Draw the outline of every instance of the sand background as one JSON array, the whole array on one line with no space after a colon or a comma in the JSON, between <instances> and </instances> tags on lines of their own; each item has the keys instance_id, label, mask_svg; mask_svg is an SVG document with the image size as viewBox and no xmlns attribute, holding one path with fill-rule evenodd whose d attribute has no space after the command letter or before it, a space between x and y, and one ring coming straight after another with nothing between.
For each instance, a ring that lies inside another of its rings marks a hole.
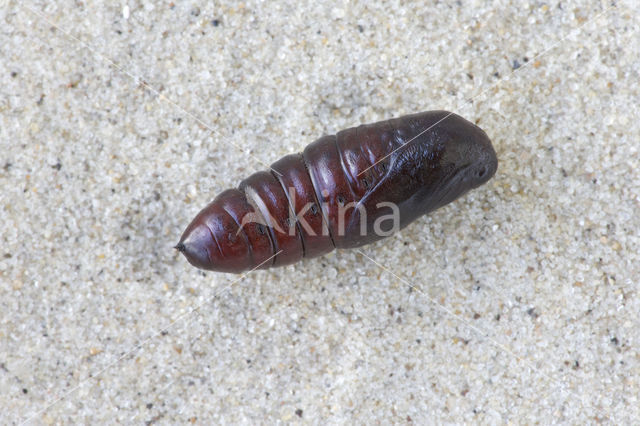
<instances>
[{"instance_id":1,"label":"sand background","mask_svg":"<svg viewBox=\"0 0 640 426\"><path fill-rule=\"evenodd\" d=\"M1 423L290 423L574 423L632 424L640 420L640 213L640 17L633 2L404 1L250 2L7 2L0 10L0 415ZM493 180L462 199L418 221L394 237L357 251L341 251L280 269L252 273L245 277L197 271L171 248L194 215L219 192L284 155L298 151L318 137L355 125L433 108L454 111L481 126L493 140L501 164Z\"/></svg>"}]
</instances>

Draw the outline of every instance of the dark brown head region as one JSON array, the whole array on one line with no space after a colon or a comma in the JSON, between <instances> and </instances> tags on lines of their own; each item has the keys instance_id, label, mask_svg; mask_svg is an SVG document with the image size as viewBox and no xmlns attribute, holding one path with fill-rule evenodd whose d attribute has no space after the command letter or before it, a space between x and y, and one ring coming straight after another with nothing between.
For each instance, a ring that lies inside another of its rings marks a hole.
<instances>
[{"instance_id":1,"label":"dark brown head region","mask_svg":"<svg viewBox=\"0 0 640 426\"><path fill-rule=\"evenodd\" d=\"M455 114L445 111L430 111L401 117L372 125L359 126L360 133L368 136L358 144L339 139L342 132L338 134L338 144L343 146L346 153L369 152L368 162L345 161L347 171L352 176L358 176L369 184L367 188L362 187L359 202L367 213L366 219L367 231L365 236L358 230L363 216L356 212L350 219L348 229L353 230L353 237L344 240L340 247L347 248L360 246L384 238L374 231L376 220L393 214L391 209L376 207L388 202L397 206L400 214L399 229L403 228L419 217L451 202L487 181L495 174L497 167L496 154L486 133L476 125ZM347 160L358 155L346 155Z\"/></svg>"},{"instance_id":2,"label":"dark brown head region","mask_svg":"<svg viewBox=\"0 0 640 426\"><path fill-rule=\"evenodd\" d=\"M428 174L432 177L429 189L432 195L428 198L431 205L424 213L441 207L463 195L470 190L478 187L490 180L496 172L498 163L497 157L490 140L485 132L474 124L455 114L444 111L431 112L434 123L427 133L434 132L426 138L430 140L424 146L425 151L418 162L426 163L429 167ZM434 156L430 151L439 151L439 157L434 161L428 160Z\"/></svg>"}]
</instances>

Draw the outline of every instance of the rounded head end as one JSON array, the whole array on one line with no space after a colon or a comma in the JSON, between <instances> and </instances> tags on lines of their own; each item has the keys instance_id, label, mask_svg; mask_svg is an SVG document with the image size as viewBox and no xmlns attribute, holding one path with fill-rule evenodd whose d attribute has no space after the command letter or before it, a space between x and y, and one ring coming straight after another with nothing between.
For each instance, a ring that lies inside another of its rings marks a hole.
<instances>
[{"instance_id":1,"label":"rounded head end","mask_svg":"<svg viewBox=\"0 0 640 426\"><path fill-rule=\"evenodd\" d=\"M450 145L446 154L450 163L463 169L460 176L467 190L479 187L491 179L497 171L498 163L497 155L487 134L479 127L473 123L455 114L451 114L446 120L451 120L448 122L443 120L443 124L452 137Z\"/></svg>"}]
</instances>

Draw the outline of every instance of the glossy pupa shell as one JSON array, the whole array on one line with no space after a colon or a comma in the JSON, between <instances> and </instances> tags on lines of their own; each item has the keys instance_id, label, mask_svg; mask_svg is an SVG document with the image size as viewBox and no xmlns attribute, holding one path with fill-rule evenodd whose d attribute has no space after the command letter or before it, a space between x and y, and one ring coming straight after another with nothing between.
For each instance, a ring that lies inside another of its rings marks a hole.
<instances>
[{"instance_id":1,"label":"glossy pupa shell","mask_svg":"<svg viewBox=\"0 0 640 426\"><path fill-rule=\"evenodd\" d=\"M322 136L307 146L302 153L288 155L273 163L269 171L260 171L243 180L237 188L223 191L195 217L185 230L176 247L192 265L202 269L237 273L253 269L287 265L305 258L320 256L336 248L358 247L384 238L406 226L417 218L449 203L491 179L497 170L498 160L490 140L484 131L474 124L455 114L444 111L429 111L350 128L333 135Z\"/></svg>"}]
</instances>

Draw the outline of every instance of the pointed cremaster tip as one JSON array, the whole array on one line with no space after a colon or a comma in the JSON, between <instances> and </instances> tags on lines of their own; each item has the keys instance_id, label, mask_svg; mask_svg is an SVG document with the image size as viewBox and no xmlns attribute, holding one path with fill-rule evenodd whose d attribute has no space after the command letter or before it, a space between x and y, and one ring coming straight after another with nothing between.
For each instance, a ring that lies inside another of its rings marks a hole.
<instances>
[{"instance_id":1,"label":"pointed cremaster tip","mask_svg":"<svg viewBox=\"0 0 640 426\"><path fill-rule=\"evenodd\" d=\"M209 254L208 246L210 246L212 242L211 232L207 226L199 225L193 229L187 228L187 229L175 247L178 251L182 253L191 264L201 269L212 270L213 266Z\"/></svg>"}]
</instances>

